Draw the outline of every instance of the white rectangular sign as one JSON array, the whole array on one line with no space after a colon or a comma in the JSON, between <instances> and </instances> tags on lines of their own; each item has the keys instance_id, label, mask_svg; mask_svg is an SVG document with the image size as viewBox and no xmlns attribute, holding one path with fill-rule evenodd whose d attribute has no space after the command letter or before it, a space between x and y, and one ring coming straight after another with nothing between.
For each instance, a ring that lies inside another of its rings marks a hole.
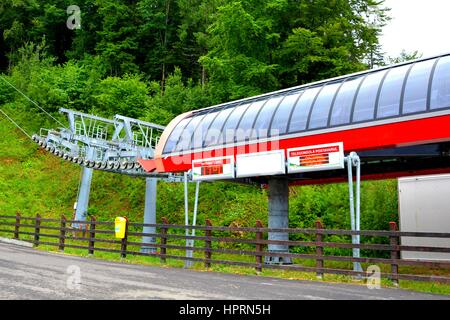
<instances>
[{"instance_id":1,"label":"white rectangular sign","mask_svg":"<svg viewBox=\"0 0 450 320\"><path fill-rule=\"evenodd\" d=\"M284 150L279 150L275 151L241 155L236 156L236 177L240 178L249 177L267 176L281 174L286 174L285 163L285 155Z\"/></svg>"},{"instance_id":2,"label":"white rectangular sign","mask_svg":"<svg viewBox=\"0 0 450 320\"><path fill-rule=\"evenodd\" d=\"M219 180L226 179L232 179L235 177L234 170L234 159L233 155L228 157L212 158L207 159L195 160L192 163L192 175L194 181Z\"/></svg>"},{"instance_id":3,"label":"white rectangular sign","mask_svg":"<svg viewBox=\"0 0 450 320\"><path fill-rule=\"evenodd\" d=\"M343 169L344 167L344 147L342 142L336 143L312 146L290 149L287 150L288 162L288 173L295 173L330 170Z\"/></svg>"}]
</instances>

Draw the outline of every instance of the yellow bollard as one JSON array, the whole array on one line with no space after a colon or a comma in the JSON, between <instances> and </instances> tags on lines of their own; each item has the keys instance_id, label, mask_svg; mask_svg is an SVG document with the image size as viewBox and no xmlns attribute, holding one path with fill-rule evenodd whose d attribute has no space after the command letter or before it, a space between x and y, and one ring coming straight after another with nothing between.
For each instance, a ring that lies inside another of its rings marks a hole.
<instances>
[{"instance_id":1,"label":"yellow bollard","mask_svg":"<svg viewBox=\"0 0 450 320\"><path fill-rule=\"evenodd\" d=\"M125 234L127 219L122 217L117 217L115 220L115 237L119 239L123 239L125 238Z\"/></svg>"}]
</instances>

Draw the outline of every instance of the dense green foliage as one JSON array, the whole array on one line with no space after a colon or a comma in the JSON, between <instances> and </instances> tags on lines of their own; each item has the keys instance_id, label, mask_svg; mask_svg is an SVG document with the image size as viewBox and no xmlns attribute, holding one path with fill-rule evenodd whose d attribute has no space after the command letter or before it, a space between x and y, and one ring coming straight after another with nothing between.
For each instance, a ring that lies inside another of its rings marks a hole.
<instances>
[{"instance_id":1,"label":"dense green foliage","mask_svg":"<svg viewBox=\"0 0 450 320\"><path fill-rule=\"evenodd\" d=\"M236 99L364 69L382 60L378 40L381 29L388 19L382 1L374 0L141 0L77 0L81 13L81 29L70 30L65 26L68 16L66 9L74 1L58 0L3 0L0 4L0 71L6 79L56 117L59 108L64 107L105 116L119 114L165 124L180 113ZM0 212L32 214L39 213L55 216L64 213L69 215L77 192L79 169L41 152L31 143L22 138L3 117L0 122ZM202 184L199 223L211 216L215 225L252 226L258 218L267 223L267 195L264 189L233 184ZM349 228L347 185L292 188L291 193L291 222L293 227L312 227L319 217L329 228ZM144 184L142 180L96 172L92 191L90 213L106 220L124 211L133 220L141 220L143 210ZM362 227L366 229L387 229L389 221L397 219L396 181L363 183ZM28 133L35 133L42 127L52 128L58 125L0 79L0 104L2 109L15 118ZM183 196L181 186L161 182L158 195L158 217L167 216L171 222L183 223Z\"/></svg>"}]
</instances>

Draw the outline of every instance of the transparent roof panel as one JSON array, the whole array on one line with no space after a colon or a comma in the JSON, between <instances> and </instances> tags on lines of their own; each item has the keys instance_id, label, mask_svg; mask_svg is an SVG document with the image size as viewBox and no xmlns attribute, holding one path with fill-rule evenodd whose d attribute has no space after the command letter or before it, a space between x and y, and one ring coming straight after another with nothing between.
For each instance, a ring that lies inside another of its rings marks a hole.
<instances>
[{"instance_id":1,"label":"transparent roof panel","mask_svg":"<svg viewBox=\"0 0 450 320\"><path fill-rule=\"evenodd\" d=\"M192 140L190 148L191 149L201 148L203 146L203 142L207 133L208 129L212 123L219 114L221 110L217 110L219 111L212 112L206 115L198 126L194 133L192 137Z\"/></svg>"},{"instance_id":2,"label":"transparent roof panel","mask_svg":"<svg viewBox=\"0 0 450 320\"><path fill-rule=\"evenodd\" d=\"M190 148L192 136L194 131L201 122L206 115L207 114L200 114L192 117L191 120L182 132L179 140L176 147L175 146L175 151L178 152L187 150L191 149Z\"/></svg>"},{"instance_id":3,"label":"transparent roof panel","mask_svg":"<svg viewBox=\"0 0 450 320\"><path fill-rule=\"evenodd\" d=\"M352 80L347 80L340 89L335 101L332 112L330 122L330 126L336 126L340 125L349 124L350 122L351 115L353 104L357 90L364 77L360 77Z\"/></svg>"},{"instance_id":4,"label":"transparent roof panel","mask_svg":"<svg viewBox=\"0 0 450 320\"><path fill-rule=\"evenodd\" d=\"M169 153L173 152L182 132L187 124L190 122L191 118L186 118L188 119L183 119L175 128L170 135L165 145L163 153Z\"/></svg>"},{"instance_id":5,"label":"transparent roof panel","mask_svg":"<svg viewBox=\"0 0 450 320\"><path fill-rule=\"evenodd\" d=\"M353 116L353 122L357 122L366 121L374 119L375 107L376 100L379 87L383 78L387 71L385 69L384 71L371 74L368 75L363 81L357 96Z\"/></svg>"},{"instance_id":6,"label":"transparent roof panel","mask_svg":"<svg viewBox=\"0 0 450 320\"><path fill-rule=\"evenodd\" d=\"M223 110L222 110L216 118L212 123L206 134L203 147L207 147L209 146L218 144L218 141L220 136L222 132L222 128L225 122L233 111L236 109L232 108L228 108Z\"/></svg>"},{"instance_id":7,"label":"transparent roof panel","mask_svg":"<svg viewBox=\"0 0 450 320\"><path fill-rule=\"evenodd\" d=\"M433 79L431 90L430 105L432 110L446 108L450 107L450 56L447 56L440 59L436 67Z\"/></svg>"},{"instance_id":8,"label":"transparent roof panel","mask_svg":"<svg viewBox=\"0 0 450 320\"><path fill-rule=\"evenodd\" d=\"M253 125L260 111L265 105L269 100L263 100L255 102L247 109L245 113L242 117L236 129L236 134L235 132L236 137L235 141L238 142L248 140L252 136L253 132Z\"/></svg>"},{"instance_id":9,"label":"transparent roof panel","mask_svg":"<svg viewBox=\"0 0 450 320\"><path fill-rule=\"evenodd\" d=\"M280 104L284 100L284 96L279 97L275 97L269 100L261 111L256 120L254 126L254 134L251 138L267 138L269 131L269 127L275 112Z\"/></svg>"},{"instance_id":10,"label":"transparent roof panel","mask_svg":"<svg viewBox=\"0 0 450 320\"><path fill-rule=\"evenodd\" d=\"M245 112L250 106L252 104L247 104L236 107L233 111L229 116L224 125L221 131L221 135L217 142L218 144L225 143L233 143L234 141L236 128L242 116Z\"/></svg>"},{"instance_id":11,"label":"transparent roof panel","mask_svg":"<svg viewBox=\"0 0 450 320\"><path fill-rule=\"evenodd\" d=\"M308 129L314 129L323 128L327 127L328 121L331 105L337 92L340 87L342 83L337 83L326 85L320 93L313 107L312 111L309 125Z\"/></svg>"},{"instance_id":12,"label":"transparent roof panel","mask_svg":"<svg viewBox=\"0 0 450 320\"><path fill-rule=\"evenodd\" d=\"M405 79L407 73L411 66L406 64L405 66L391 69L384 81L380 95L379 100L377 112L377 118L380 119L399 115L400 111L400 102L403 86Z\"/></svg>"},{"instance_id":13,"label":"transparent roof panel","mask_svg":"<svg viewBox=\"0 0 450 320\"><path fill-rule=\"evenodd\" d=\"M431 73L433 67L435 63L434 59L424 62L418 63L414 65L409 74L405 88L403 103L403 114L409 114L428 110L427 109L427 104L428 90Z\"/></svg>"},{"instance_id":14,"label":"transparent roof panel","mask_svg":"<svg viewBox=\"0 0 450 320\"><path fill-rule=\"evenodd\" d=\"M302 92L286 96L281 103L276 111L274 116L272 122L270 130L270 136L278 136L287 132L287 129L290 115L298 100L303 91Z\"/></svg>"},{"instance_id":15,"label":"transparent roof panel","mask_svg":"<svg viewBox=\"0 0 450 320\"><path fill-rule=\"evenodd\" d=\"M296 106L293 112L291 120L289 125L288 132L293 133L303 131L306 129L307 121L308 123L308 118L312 104L317 95L322 88L323 87L316 87L311 89L307 89L301 97Z\"/></svg>"}]
</instances>

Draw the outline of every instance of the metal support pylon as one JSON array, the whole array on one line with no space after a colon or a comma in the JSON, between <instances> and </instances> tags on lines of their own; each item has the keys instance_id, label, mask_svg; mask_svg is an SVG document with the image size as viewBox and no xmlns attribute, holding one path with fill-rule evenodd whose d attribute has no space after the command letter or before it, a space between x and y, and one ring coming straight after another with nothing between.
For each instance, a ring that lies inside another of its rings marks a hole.
<instances>
[{"instance_id":1,"label":"metal support pylon","mask_svg":"<svg viewBox=\"0 0 450 320\"><path fill-rule=\"evenodd\" d=\"M80 188L78 196L76 209L75 220L78 221L87 221L87 216L91 186L92 179L93 173L93 169L84 167L82 169L82 174ZM94 155L94 148L87 148L86 154L86 158L93 161ZM81 225L75 222L72 226L75 228L81 228L85 229L86 225Z\"/></svg>"},{"instance_id":2,"label":"metal support pylon","mask_svg":"<svg viewBox=\"0 0 450 320\"><path fill-rule=\"evenodd\" d=\"M289 181L285 178L271 178L268 183L269 187L268 193L269 199L269 228L278 229L284 229L289 227ZM292 260L288 257L272 256L265 256L265 264L292 264ZM274 253L289 253L289 245L283 245L269 244L268 247L269 252ZM269 232L268 237L269 240L278 240L285 241L289 240L289 233L283 232Z\"/></svg>"},{"instance_id":3,"label":"metal support pylon","mask_svg":"<svg viewBox=\"0 0 450 320\"><path fill-rule=\"evenodd\" d=\"M144 224L156 224L156 212L157 190L157 178L146 178L145 208L144 209ZM144 246L140 249L142 253L156 253L156 248L151 246ZM155 244L156 242L155 237L147 236L143 236L143 243L148 244ZM156 234L156 228L152 227L144 226L143 233L152 234Z\"/></svg>"}]
</instances>

